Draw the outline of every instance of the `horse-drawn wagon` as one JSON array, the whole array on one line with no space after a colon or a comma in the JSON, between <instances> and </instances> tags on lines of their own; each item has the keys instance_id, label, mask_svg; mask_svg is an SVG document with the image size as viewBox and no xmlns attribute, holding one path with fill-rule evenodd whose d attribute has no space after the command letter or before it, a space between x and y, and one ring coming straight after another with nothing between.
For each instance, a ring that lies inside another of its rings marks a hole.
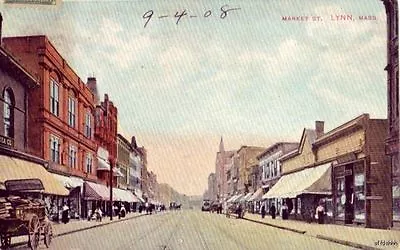
<instances>
[{"instance_id":1,"label":"horse-drawn wagon","mask_svg":"<svg viewBox=\"0 0 400 250\"><path fill-rule=\"evenodd\" d=\"M1 249L8 249L11 245L11 238L26 235L28 236L28 244L33 250L38 248L41 236L43 236L45 245L49 247L53 236L51 223L49 221L46 216L45 204L44 204L43 200L37 198L33 199L32 197L28 198L24 197L26 193L39 193L45 189L39 179L27 179L25 180L14 180L5 182L6 194L4 197L0 197L0 233Z\"/></svg>"}]
</instances>

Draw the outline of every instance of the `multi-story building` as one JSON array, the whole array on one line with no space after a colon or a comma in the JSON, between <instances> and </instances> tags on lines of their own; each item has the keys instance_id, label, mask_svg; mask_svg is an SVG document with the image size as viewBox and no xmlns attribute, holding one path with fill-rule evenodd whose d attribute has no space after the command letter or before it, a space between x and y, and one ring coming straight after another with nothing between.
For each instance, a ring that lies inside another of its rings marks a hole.
<instances>
[{"instance_id":1,"label":"multi-story building","mask_svg":"<svg viewBox=\"0 0 400 250\"><path fill-rule=\"evenodd\" d=\"M279 158L284 155L298 148L299 143L289 142L278 142L268 147L267 149L257 156L257 158L259 161L259 165L261 172L261 180L262 186L258 190L258 197L254 197L253 201L258 201L262 199L262 194L267 193L269 189L273 187L278 181L281 175L281 168ZM263 202L269 212L269 207L274 203L279 211L281 201L275 198L271 199L267 199Z\"/></svg>"},{"instance_id":2,"label":"multi-story building","mask_svg":"<svg viewBox=\"0 0 400 250\"><path fill-rule=\"evenodd\" d=\"M215 200L217 199L216 182L215 173L210 173L208 177L208 196L207 198L211 200Z\"/></svg>"},{"instance_id":3,"label":"multi-story building","mask_svg":"<svg viewBox=\"0 0 400 250\"><path fill-rule=\"evenodd\" d=\"M393 226L400 227L400 138L399 127L400 129L399 112L400 107L399 100L399 47L398 24L398 0L382 0L385 6L387 19L387 65L385 69L387 72L388 113L389 132L386 142L386 154L391 157L392 173L392 183L393 205L392 211L393 215Z\"/></svg>"},{"instance_id":4,"label":"multi-story building","mask_svg":"<svg viewBox=\"0 0 400 250\"><path fill-rule=\"evenodd\" d=\"M32 105L29 97L29 93L40 88L40 82L35 75L22 65L10 53L0 46L0 77L1 103L2 107L0 110L0 158L1 165L0 172L0 196L6 187L6 181L11 181L15 179L39 179L43 184L46 203L48 210L53 204L57 208L48 195L67 196L69 193L45 168L48 162L39 157L29 154L29 145L31 137L29 135L29 124L30 109ZM1 25L2 17L0 13L0 36L1 34Z\"/></svg>"},{"instance_id":5,"label":"multi-story building","mask_svg":"<svg viewBox=\"0 0 400 250\"><path fill-rule=\"evenodd\" d=\"M97 147L93 135L94 96L92 92L73 70L52 44L46 36L25 36L3 38L5 48L10 51L25 64L28 69L40 78L40 87L29 92L29 103L28 129L29 137L28 144L29 152L49 162L48 169L69 184L71 189L82 185L83 180L89 180L96 181L96 173L97 165L95 159ZM81 206L80 201L81 192L77 189L75 193L70 195L69 203L72 210L78 212Z\"/></svg>"},{"instance_id":6,"label":"multi-story building","mask_svg":"<svg viewBox=\"0 0 400 250\"><path fill-rule=\"evenodd\" d=\"M120 134L118 134L117 137L117 142L118 146L117 153L117 166L119 171L121 171L122 175L124 175L117 179L117 187L123 189L127 189L130 179L129 180L130 172L130 154L131 154L133 150L129 141Z\"/></svg>"},{"instance_id":7,"label":"multi-story building","mask_svg":"<svg viewBox=\"0 0 400 250\"><path fill-rule=\"evenodd\" d=\"M142 196L145 201L148 197L148 181L147 158L147 151L143 146L141 147L137 147L137 150L139 153L142 168L141 169L141 186Z\"/></svg>"},{"instance_id":8,"label":"multi-story building","mask_svg":"<svg viewBox=\"0 0 400 250\"><path fill-rule=\"evenodd\" d=\"M215 172L216 182L216 186L217 200L222 201L226 200L228 198L227 193L228 195L228 181L227 177L228 169L231 167L232 163L232 157L234 153L234 151L225 151L224 147L223 138L221 137L219 148L219 152L217 152L216 159L216 167Z\"/></svg>"},{"instance_id":9,"label":"multi-story building","mask_svg":"<svg viewBox=\"0 0 400 250\"><path fill-rule=\"evenodd\" d=\"M144 165L141 152L138 148L136 141L136 139L133 135L131 141L132 152L131 152L129 157L130 159L129 164L130 168L129 173L129 182L128 189L134 192L135 196L136 195L143 203L144 201L142 197L143 195L142 186L142 170Z\"/></svg>"},{"instance_id":10,"label":"multi-story building","mask_svg":"<svg viewBox=\"0 0 400 250\"><path fill-rule=\"evenodd\" d=\"M239 194L246 194L250 192L250 188L251 184L249 181L249 176L251 173L251 166L256 165L258 164L257 155L258 155L263 151L266 149L262 147L248 146L242 146L237 152L239 163L239 173L238 186L237 186Z\"/></svg>"}]
</instances>

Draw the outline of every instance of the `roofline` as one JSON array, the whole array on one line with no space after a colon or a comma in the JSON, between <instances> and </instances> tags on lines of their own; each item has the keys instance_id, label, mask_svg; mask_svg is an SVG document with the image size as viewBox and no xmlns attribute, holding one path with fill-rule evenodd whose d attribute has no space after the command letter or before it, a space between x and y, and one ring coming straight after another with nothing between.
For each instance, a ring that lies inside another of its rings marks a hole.
<instances>
[{"instance_id":1,"label":"roofline","mask_svg":"<svg viewBox=\"0 0 400 250\"><path fill-rule=\"evenodd\" d=\"M259 160L267 153L272 150L272 149L281 145L288 144L300 144L297 142L277 142L270 146L264 151L255 157Z\"/></svg>"},{"instance_id":2,"label":"roofline","mask_svg":"<svg viewBox=\"0 0 400 250\"><path fill-rule=\"evenodd\" d=\"M328 140L328 141L333 137L337 136L338 134L342 134L352 130L352 129L363 126L363 120L386 120L384 119L370 119L370 117L368 113L364 113L347 122L331 130L320 137L321 138L316 139L313 145L317 146L324 143L324 142Z\"/></svg>"},{"instance_id":3,"label":"roofline","mask_svg":"<svg viewBox=\"0 0 400 250\"><path fill-rule=\"evenodd\" d=\"M39 80L34 77L25 67L16 60L12 54L12 53L7 50L2 46L0 46L0 53L3 55L13 64L25 75L34 83L32 84L28 84L28 87L36 87L40 85L39 82Z\"/></svg>"}]
</instances>

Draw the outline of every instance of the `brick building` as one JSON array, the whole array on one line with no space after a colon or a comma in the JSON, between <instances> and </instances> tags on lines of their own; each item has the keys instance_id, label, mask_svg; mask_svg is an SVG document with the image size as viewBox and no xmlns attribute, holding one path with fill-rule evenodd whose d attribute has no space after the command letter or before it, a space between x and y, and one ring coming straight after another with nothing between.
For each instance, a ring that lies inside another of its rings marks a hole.
<instances>
[{"instance_id":1,"label":"brick building","mask_svg":"<svg viewBox=\"0 0 400 250\"><path fill-rule=\"evenodd\" d=\"M391 157L392 173L393 217L394 226L400 227L400 138L399 127L400 129L399 112L400 107L399 100L399 51L398 22L398 0L383 0L386 12L387 20L387 65L385 69L387 72L387 82L388 104L388 117L389 129L388 137L386 141L386 153Z\"/></svg>"},{"instance_id":2,"label":"brick building","mask_svg":"<svg viewBox=\"0 0 400 250\"><path fill-rule=\"evenodd\" d=\"M239 164L239 175L237 188L239 193L242 194L246 194L251 191L251 181L249 177L251 173L251 166L258 165L257 155L258 155L266 149L262 147L250 146L242 146L237 152Z\"/></svg>"},{"instance_id":3,"label":"brick building","mask_svg":"<svg viewBox=\"0 0 400 250\"><path fill-rule=\"evenodd\" d=\"M122 175L124 175L117 179L117 187L123 189L127 189L129 182L130 170L130 155L133 150L129 141L120 134L118 134L117 137L117 166L119 171L121 171Z\"/></svg>"},{"instance_id":4,"label":"brick building","mask_svg":"<svg viewBox=\"0 0 400 250\"><path fill-rule=\"evenodd\" d=\"M29 135L28 148L30 153L49 162L48 170L52 172L67 185L67 182L71 191L68 202L72 210L79 212L81 208L80 199L80 189L74 189L82 184L84 180L96 181L96 161L93 160L96 154L96 144L93 137L93 125L94 97L91 91L73 70L52 44L46 36L25 36L3 38L5 48L25 64L28 69L39 77L40 87L29 92L29 100L28 131Z\"/></svg>"},{"instance_id":5,"label":"brick building","mask_svg":"<svg viewBox=\"0 0 400 250\"><path fill-rule=\"evenodd\" d=\"M228 181L227 174L232 164L232 157L235 151L225 151L224 144L222 136L221 138L219 147L219 151L217 152L216 159L215 171L216 189L216 199L220 201L225 201L228 197Z\"/></svg>"}]
</instances>

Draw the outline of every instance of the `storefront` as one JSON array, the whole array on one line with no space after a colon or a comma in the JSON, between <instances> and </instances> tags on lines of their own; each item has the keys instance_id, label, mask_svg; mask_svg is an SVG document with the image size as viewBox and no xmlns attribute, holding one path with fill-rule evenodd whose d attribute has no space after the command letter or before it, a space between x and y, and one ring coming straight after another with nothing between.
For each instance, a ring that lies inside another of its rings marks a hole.
<instances>
[{"instance_id":1,"label":"storefront","mask_svg":"<svg viewBox=\"0 0 400 250\"><path fill-rule=\"evenodd\" d=\"M380 119L370 119L368 114L364 114L340 126L325 134L316 140L313 146L318 160L323 161L328 160L332 162L332 167L333 214L335 223L342 224L354 224L374 228L390 228L392 220L392 198L391 171L388 158L385 154L384 140L386 135L387 128L387 124L386 120Z\"/></svg>"},{"instance_id":2,"label":"storefront","mask_svg":"<svg viewBox=\"0 0 400 250\"><path fill-rule=\"evenodd\" d=\"M50 173L41 164L27 160L5 155L0 155L0 191L4 190L4 186L5 181L9 180L28 179L40 179L44 187L43 199L44 199L48 213L50 218L54 217L57 221L58 220L62 205L69 193L67 189L61 185L57 179Z\"/></svg>"},{"instance_id":3,"label":"storefront","mask_svg":"<svg viewBox=\"0 0 400 250\"><path fill-rule=\"evenodd\" d=\"M331 163L327 163L320 165L312 166L302 170L282 176L279 180L262 198L266 200L267 212L273 203L279 213L284 202L287 206L292 218L298 219L307 220L313 215L320 200L329 200L332 194L331 189ZM325 208L329 211L329 207Z\"/></svg>"}]
</instances>

